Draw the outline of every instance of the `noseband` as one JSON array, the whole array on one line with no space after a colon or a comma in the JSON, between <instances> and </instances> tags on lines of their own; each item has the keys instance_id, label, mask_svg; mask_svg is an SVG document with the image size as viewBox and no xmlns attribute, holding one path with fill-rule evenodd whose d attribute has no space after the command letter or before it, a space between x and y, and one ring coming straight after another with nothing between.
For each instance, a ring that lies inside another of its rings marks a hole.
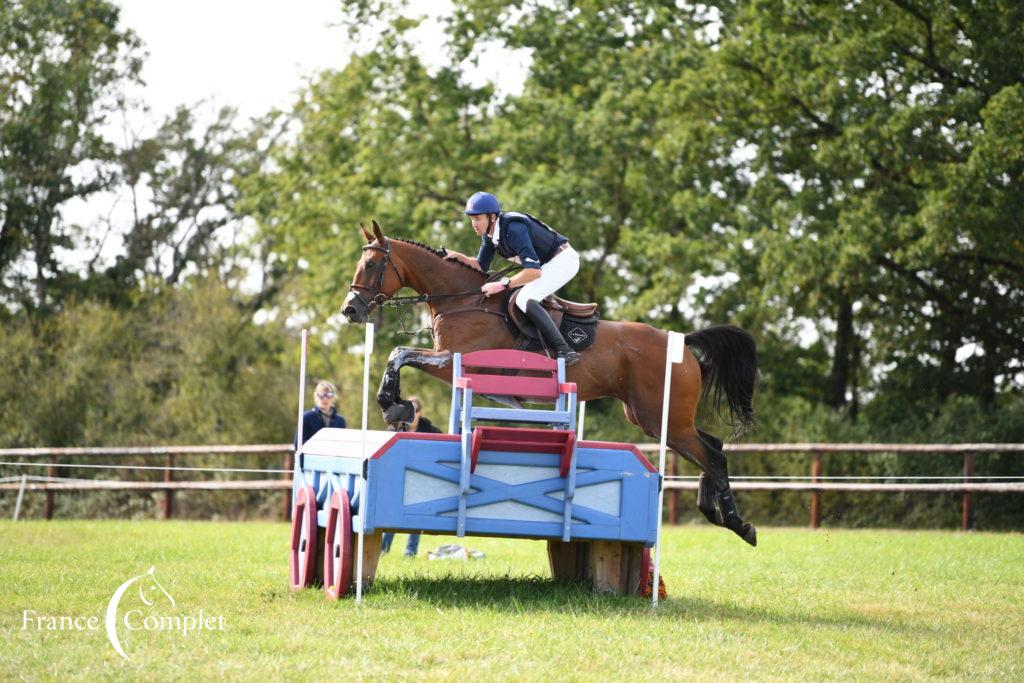
<instances>
[{"instance_id":1,"label":"noseband","mask_svg":"<svg viewBox=\"0 0 1024 683\"><path fill-rule=\"evenodd\" d=\"M362 246L363 251L371 250L382 252L384 257L372 286L368 286L352 283L349 288L350 293L369 311L374 306L381 306L389 297L381 292L388 265L393 269L399 282L399 290L405 286L404 280L391 257L390 241L384 237L383 247L371 245ZM360 289L370 293L368 302L361 294Z\"/></svg>"}]
</instances>

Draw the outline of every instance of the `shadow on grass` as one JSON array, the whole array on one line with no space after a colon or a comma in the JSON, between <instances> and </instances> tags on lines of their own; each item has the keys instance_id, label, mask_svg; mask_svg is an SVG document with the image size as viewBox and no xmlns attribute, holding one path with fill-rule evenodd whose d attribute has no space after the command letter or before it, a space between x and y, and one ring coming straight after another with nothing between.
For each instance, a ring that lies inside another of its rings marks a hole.
<instances>
[{"instance_id":1,"label":"shadow on grass","mask_svg":"<svg viewBox=\"0 0 1024 683\"><path fill-rule=\"evenodd\" d=\"M826 614L757 606L745 606L728 601L728 595L720 601L672 595L660 604L656 613L652 613L649 598L596 593L585 583L560 581L540 576L469 577L450 576L378 578L367 597L379 607L408 606L411 601L439 608L466 609L485 609L515 613L555 612L578 614L629 616L662 619L734 620L748 623L761 622L787 626L802 626L871 629L919 634L923 630L930 630L927 625L882 618L872 618L856 612L833 610Z\"/></svg>"}]
</instances>

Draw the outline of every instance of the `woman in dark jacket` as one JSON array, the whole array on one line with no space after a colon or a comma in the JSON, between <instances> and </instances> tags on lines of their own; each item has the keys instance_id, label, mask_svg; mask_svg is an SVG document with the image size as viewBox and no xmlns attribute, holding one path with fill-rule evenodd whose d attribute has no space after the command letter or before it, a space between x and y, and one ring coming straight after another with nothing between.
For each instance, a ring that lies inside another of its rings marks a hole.
<instances>
[{"instance_id":1,"label":"woman in dark jacket","mask_svg":"<svg viewBox=\"0 0 1024 683\"><path fill-rule=\"evenodd\" d=\"M315 400L316 406L303 414L302 429L302 440L303 444L318 431L324 427L345 428L346 424L344 417L339 414L335 406L336 394L334 386L330 382L322 381L317 384L315 391ZM294 442L298 444L298 434Z\"/></svg>"}]
</instances>

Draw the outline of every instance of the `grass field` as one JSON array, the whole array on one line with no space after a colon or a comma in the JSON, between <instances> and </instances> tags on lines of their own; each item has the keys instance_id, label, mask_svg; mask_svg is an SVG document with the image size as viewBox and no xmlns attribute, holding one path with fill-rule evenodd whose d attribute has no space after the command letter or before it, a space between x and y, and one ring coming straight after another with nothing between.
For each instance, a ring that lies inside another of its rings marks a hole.
<instances>
[{"instance_id":1,"label":"grass field","mask_svg":"<svg viewBox=\"0 0 1024 683\"><path fill-rule=\"evenodd\" d=\"M557 585L547 580L545 546L542 542L498 539L466 539L488 558L467 563L425 561L425 551L451 539L424 536L419 559L409 561L394 552L382 560L376 584L359 609L351 600L328 603L316 589L292 594L287 587L288 526L278 523L125 522L113 521L5 522L0 522L0 677L5 680L72 679L261 679L280 676L290 679L366 678L663 679L1019 679L1024 676L1024 535L761 529L759 548L750 548L727 532L703 526L667 528L662 570L671 596L655 613L640 599L595 595L574 585ZM148 608L133 589L123 594L117 618L136 608L134 627L146 616L222 616L223 630L119 630L127 661L113 650L103 626L104 613L117 586L150 568L176 604L161 596ZM77 617L81 629L51 630L61 617Z\"/></svg>"}]
</instances>

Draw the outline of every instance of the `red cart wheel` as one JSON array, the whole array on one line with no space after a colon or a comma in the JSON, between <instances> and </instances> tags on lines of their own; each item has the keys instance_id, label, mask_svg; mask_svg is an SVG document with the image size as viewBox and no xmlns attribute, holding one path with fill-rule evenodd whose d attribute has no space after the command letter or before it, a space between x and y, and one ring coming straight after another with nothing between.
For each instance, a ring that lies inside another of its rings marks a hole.
<instances>
[{"instance_id":1,"label":"red cart wheel","mask_svg":"<svg viewBox=\"0 0 1024 683\"><path fill-rule=\"evenodd\" d=\"M325 595L329 599L336 600L348 594L352 578L352 523L349 496L345 490L336 490L332 495L328 512L323 570Z\"/></svg>"},{"instance_id":2,"label":"red cart wheel","mask_svg":"<svg viewBox=\"0 0 1024 683\"><path fill-rule=\"evenodd\" d=\"M290 587L294 591L310 586L313 582L316 568L315 562L317 549L317 517L316 496L312 486L303 486L298 488L292 512L292 526L290 564Z\"/></svg>"}]
</instances>

